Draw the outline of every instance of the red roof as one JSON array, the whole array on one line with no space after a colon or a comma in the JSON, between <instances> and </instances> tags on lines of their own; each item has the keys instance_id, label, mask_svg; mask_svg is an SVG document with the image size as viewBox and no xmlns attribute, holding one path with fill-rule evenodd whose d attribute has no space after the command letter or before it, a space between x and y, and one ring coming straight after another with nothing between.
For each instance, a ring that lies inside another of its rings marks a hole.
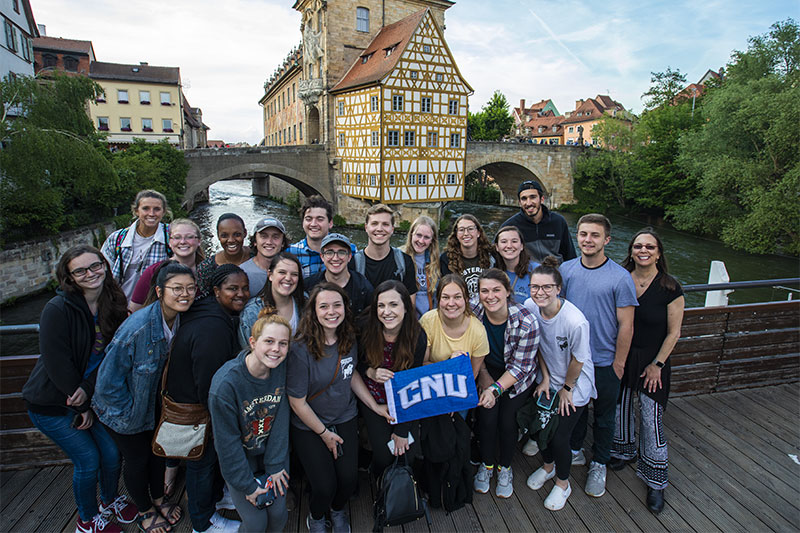
<instances>
[{"instance_id":1,"label":"red roof","mask_svg":"<svg viewBox=\"0 0 800 533\"><path fill-rule=\"evenodd\" d=\"M560 135L562 131L562 124L565 120L565 116L555 116L549 111L545 116L537 116L528 121L525 125L526 128L530 128L530 137L547 137L555 135ZM543 128L541 133L539 133L539 127ZM554 133L553 128L554 125L556 129Z\"/></svg>"},{"instance_id":2,"label":"red roof","mask_svg":"<svg viewBox=\"0 0 800 533\"><path fill-rule=\"evenodd\" d=\"M35 38L33 44L35 49L44 49L49 50L84 54L94 58L92 43L91 41L77 40L43 36Z\"/></svg>"},{"instance_id":3,"label":"red roof","mask_svg":"<svg viewBox=\"0 0 800 533\"><path fill-rule=\"evenodd\" d=\"M393 24L383 27L367 48L353 64L345 75L330 91L333 92L376 83L393 70L411 38L428 10L424 9ZM387 55L388 50L392 51Z\"/></svg>"},{"instance_id":4,"label":"red roof","mask_svg":"<svg viewBox=\"0 0 800 533\"><path fill-rule=\"evenodd\" d=\"M613 100L607 95L598 95L594 98L590 98L584 101L563 121L564 124L571 123L577 123L592 120L597 120L601 118L604 112L614 110L621 111L625 109L620 103Z\"/></svg>"}]
</instances>

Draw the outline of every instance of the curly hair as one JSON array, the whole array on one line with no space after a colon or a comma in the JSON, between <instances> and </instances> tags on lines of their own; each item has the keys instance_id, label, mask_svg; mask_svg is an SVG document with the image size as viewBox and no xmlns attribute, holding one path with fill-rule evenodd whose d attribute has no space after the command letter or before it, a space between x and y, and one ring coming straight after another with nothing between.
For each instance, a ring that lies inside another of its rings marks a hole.
<instances>
[{"instance_id":1,"label":"curly hair","mask_svg":"<svg viewBox=\"0 0 800 533\"><path fill-rule=\"evenodd\" d=\"M429 262L424 268L428 283L427 292L432 296L435 291L440 275L440 256L437 228L435 222L429 217L424 215L417 218L412 224L408 232L406 242L401 250L413 259L416 253L413 248L412 241L413 236L419 226L426 226L430 228L432 232L432 239L428 249L429 253Z\"/></svg>"},{"instance_id":2,"label":"curly hair","mask_svg":"<svg viewBox=\"0 0 800 533\"><path fill-rule=\"evenodd\" d=\"M463 214L457 218L444 250L447 255L448 265L448 269L453 273L461 274L464 269L463 255L461 251L461 246L457 236L458 224L463 220L467 220L474 223L478 231L478 252L479 266L484 269L491 267L492 247L481 225L475 216L468 214Z\"/></svg>"},{"instance_id":3,"label":"curly hair","mask_svg":"<svg viewBox=\"0 0 800 533\"><path fill-rule=\"evenodd\" d=\"M299 323L296 337L298 341L305 343L309 352L317 361L325 357L324 349L325 343L325 336L323 326L318 322L316 305L319 294L326 291L336 292L341 296L345 315L343 320L337 328L336 332L338 351L339 355L346 355L355 344L356 338L349 298L343 289L334 283L326 282L321 282L314 287L309 295L308 304L304 309Z\"/></svg>"}]
</instances>

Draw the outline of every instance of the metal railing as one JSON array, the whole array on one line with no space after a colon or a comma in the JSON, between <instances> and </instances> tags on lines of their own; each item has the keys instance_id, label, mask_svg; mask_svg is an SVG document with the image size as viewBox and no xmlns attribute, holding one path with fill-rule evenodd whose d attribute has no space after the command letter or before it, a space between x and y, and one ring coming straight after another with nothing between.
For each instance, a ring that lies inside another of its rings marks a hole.
<instances>
[{"instance_id":1,"label":"metal railing","mask_svg":"<svg viewBox=\"0 0 800 533\"><path fill-rule=\"evenodd\" d=\"M800 292L800 290L787 287L783 285L800 285L800 278L781 278L777 279L744 281L708 284L699 284L683 285L684 292L695 292L736 289L757 288L770 287L776 289L781 289L796 292Z\"/></svg>"}]
</instances>

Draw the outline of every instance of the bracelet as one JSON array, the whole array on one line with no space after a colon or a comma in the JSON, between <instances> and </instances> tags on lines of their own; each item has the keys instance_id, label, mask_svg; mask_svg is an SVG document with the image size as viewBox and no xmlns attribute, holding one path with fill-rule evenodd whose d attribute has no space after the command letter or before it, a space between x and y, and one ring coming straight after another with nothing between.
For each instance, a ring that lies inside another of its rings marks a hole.
<instances>
[{"instance_id":1,"label":"bracelet","mask_svg":"<svg viewBox=\"0 0 800 533\"><path fill-rule=\"evenodd\" d=\"M496 382L490 385L490 387L496 399L497 398L498 398L503 394L504 390L500 384Z\"/></svg>"},{"instance_id":2,"label":"bracelet","mask_svg":"<svg viewBox=\"0 0 800 533\"><path fill-rule=\"evenodd\" d=\"M321 432L317 433L317 436L322 436L327 430L328 432L328 428L326 426Z\"/></svg>"}]
</instances>

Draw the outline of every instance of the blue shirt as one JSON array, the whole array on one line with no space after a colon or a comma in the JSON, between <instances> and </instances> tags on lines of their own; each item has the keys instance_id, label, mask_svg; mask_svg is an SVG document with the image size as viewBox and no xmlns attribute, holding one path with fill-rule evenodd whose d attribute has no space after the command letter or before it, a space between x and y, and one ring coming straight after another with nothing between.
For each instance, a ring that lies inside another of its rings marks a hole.
<instances>
[{"instance_id":1,"label":"blue shirt","mask_svg":"<svg viewBox=\"0 0 800 533\"><path fill-rule=\"evenodd\" d=\"M524 306L525 302L530 296L530 273L540 264L532 260L531 260L525 276L519 278L517 274L511 271L505 271L510 281L512 289L512 296L515 303L520 306Z\"/></svg>"},{"instance_id":2,"label":"blue shirt","mask_svg":"<svg viewBox=\"0 0 800 533\"><path fill-rule=\"evenodd\" d=\"M586 317L590 325L590 341L593 360L595 367L606 367L613 363L616 350L616 343L619 326L616 313L618 308L638 305L634 283L629 272L609 258L599 267L589 268L583 265L580 257L563 263L559 269L563 279L562 295L577 307Z\"/></svg>"},{"instance_id":3,"label":"blue shirt","mask_svg":"<svg viewBox=\"0 0 800 533\"><path fill-rule=\"evenodd\" d=\"M294 254L298 259L302 268L302 275L304 279L324 270L324 265L321 258L321 254L308 246L307 239L304 238L300 241L290 245L287 249L288 252ZM351 249L353 256L357 250L355 245L351 244Z\"/></svg>"}]
</instances>

